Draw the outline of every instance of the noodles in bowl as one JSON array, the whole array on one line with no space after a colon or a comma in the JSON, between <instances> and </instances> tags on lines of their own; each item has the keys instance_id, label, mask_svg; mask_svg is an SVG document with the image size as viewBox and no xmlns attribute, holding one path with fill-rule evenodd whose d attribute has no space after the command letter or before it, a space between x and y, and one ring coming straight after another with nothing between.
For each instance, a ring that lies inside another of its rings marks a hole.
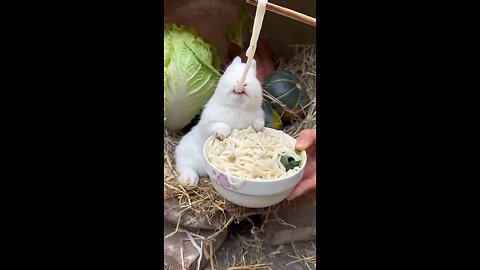
<instances>
[{"instance_id":1,"label":"noodles in bowl","mask_svg":"<svg viewBox=\"0 0 480 270\"><path fill-rule=\"evenodd\" d=\"M210 163L218 169L230 175L244 179L259 180L276 180L291 176L300 170L300 165L301 157L300 152L295 151L295 141L280 132L256 132L251 126L246 129L240 130L234 129L229 137L222 141L218 139L212 139L207 142L205 155Z\"/></svg>"},{"instance_id":2,"label":"noodles in bowl","mask_svg":"<svg viewBox=\"0 0 480 270\"><path fill-rule=\"evenodd\" d=\"M223 197L234 204L254 208L271 206L285 199L302 177L307 159L306 151L296 152L295 148L296 139L280 131L269 128L265 128L262 132L256 132L252 127L241 130L233 130L230 136L221 141L212 136L208 138L204 145L203 152L205 162L204 167L216 191Z\"/></svg>"}]
</instances>

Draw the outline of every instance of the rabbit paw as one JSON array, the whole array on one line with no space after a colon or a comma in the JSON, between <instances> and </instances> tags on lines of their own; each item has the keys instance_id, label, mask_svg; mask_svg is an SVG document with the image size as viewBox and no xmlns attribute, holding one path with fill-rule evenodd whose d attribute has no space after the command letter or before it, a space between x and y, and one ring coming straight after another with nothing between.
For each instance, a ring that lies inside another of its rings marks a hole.
<instances>
[{"instance_id":1,"label":"rabbit paw","mask_svg":"<svg viewBox=\"0 0 480 270\"><path fill-rule=\"evenodd\" d=\"M213 135L214 133L215 137L221 140L222 140L228 137L231 133L231 128L228 126L224 124L219 124L215 126L213 130Z\"/></svg>"},{"instance_id":2,"label":"rabbit paw","mask_svg":"<svg viewBox=\"0 0 480 270\"><path fill-rule=\"evenodd\" d=\"M255 120L252 126L255 131L260 132L258 131L263 131L265 123L263 119L258 119L256 120Z\"/></svg>"},{"instance_id":3,"label":"rabbit paw","mask_svg":"<svg viewBox=\"0 0 480 270\"><path fill-rule=\"evenodd\" d=\"M191 185L196 186L198 182L199 178L198 174L193 171L187 171L189 172L182 173L179 177L177 181L178 181L180 185L185 186Z\"/></svg>"},{"instance_id":4,"label":"rabbit paw","mask_svg":"<svg viewBox=\"0 0 480 270\"><path fill-rule=\"evenodd\" d=\"M219 140L223 140L228 137L231 133L231 131L229 130L220 130L222 131L217 131L214 133L216 138L221 139Z\"/></svg>"}]
</instances>

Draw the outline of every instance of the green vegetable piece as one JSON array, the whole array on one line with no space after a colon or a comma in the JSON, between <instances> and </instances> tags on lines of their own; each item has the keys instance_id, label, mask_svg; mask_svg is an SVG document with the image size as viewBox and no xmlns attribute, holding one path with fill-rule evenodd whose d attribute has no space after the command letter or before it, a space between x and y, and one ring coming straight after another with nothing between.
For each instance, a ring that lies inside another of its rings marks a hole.
<instances>
[{"instance_id":1,"label":"green vegetable piece","mask_svg":"<svg viewBox=\"0 0 480 270\"><path fill-rule=\"evenodd\" d=\"M244 33L244 29L247 28L248 32L251 33L253 28L253 20L252 15L248 13L244 8L243 10L239 11L239 21L235 23L231 24L230 23L227 27L226 34L229 41L230 42L237 45L242 49L244 48L244 39L243 35Z\"/></svg>"},{"instance_id":2,"label":"green vegetable piece","mask_svg":"<svg viewBox=\"0 0 480 270\"><path fill-rule=\"evenodd\" d=\"M215 50L211 45L201 39L193 29L187 29L171 23L164 22L164 109L165 127L170 130L177 130L181 129L190 123L195 116L199 113L213 94L220 76L219 70L220 66L220 59Z\"/></svg>"},{"instance_id":3,"label":"green vegetable piece","mask_svg":"<svg viewBox=\"0 0 480 270\"><path fill-rule=\"evenodd\" d=\"M300 162L301 161L295 161L295 159L293 157L289 156L282 156L280 159L280 163L285 167L286 171L287 171L294 168L299 166Z\"/></svg>"}]
</instances>

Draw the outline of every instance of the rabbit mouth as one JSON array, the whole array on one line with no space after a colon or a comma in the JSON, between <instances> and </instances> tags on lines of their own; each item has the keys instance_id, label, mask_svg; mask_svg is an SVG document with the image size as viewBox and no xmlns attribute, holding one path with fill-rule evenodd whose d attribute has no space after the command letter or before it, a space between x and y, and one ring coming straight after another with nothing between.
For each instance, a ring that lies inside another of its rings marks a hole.
<instances>
[{"instance_id":1,"label":"rabbit mouth","mask_svg":"<svg viewBox=\"0 0 480 270\"><path fill-rule=\"evenodd\" d=\"M244 91L243 91L239 93L234 90L233 89L233 93L238 96L242 96L243 95L248 96L248 94Z\"/></svg>"}]
</instances>

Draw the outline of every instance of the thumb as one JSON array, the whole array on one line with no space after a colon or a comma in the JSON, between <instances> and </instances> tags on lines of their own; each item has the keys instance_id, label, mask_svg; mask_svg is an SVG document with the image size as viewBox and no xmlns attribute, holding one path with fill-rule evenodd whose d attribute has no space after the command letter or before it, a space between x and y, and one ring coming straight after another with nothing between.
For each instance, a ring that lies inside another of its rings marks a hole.
<instances>
[{"instance_id":1,"label":"thumb","mask_svg":"<svg viewBox=\"0 0 480 270\"><path fill-rule=\"evenodd\" d=\"M306 149L316 142L316 129L306 129L308 130L304 130L300 133L295 146L296 150L300 150L301 151Z\"/></svg>"}]
</instances>

